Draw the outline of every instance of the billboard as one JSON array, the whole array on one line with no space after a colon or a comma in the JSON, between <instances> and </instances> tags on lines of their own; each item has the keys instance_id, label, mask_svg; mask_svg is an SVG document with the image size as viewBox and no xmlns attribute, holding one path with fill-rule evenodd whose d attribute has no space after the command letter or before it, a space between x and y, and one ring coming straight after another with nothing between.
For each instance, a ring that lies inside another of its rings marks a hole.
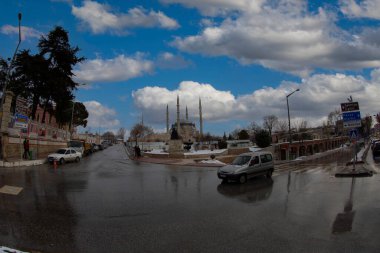
<instances>
[{"instance_id":1,"label":"billboard","mask_svg":"<svg viewBox=\"0 0 380 253\"><path fill-rule=\"evenodd\" d=\"M14 127L17 128L27 129L28 127L28 117L24 115L20 114L17 114L16 112L15 117Z\"/></svg>"},{"instance_id":2,"label":"billboard","mask_svg":"<svg viewBox=\"0 0 380 253\"><path fill-rule=\"evenodd\" d=\"M361 117L359 109L359 105L358 102L350 102L346 103L341 103L341 107L343 120L343 127L346 128L354 128L361 127Z\"/></svg>"},{"instance_id":3,"label":"billboard","mask_svg":"<svg viewBox=\"0 0 380 253\"><path fill-rule=\"evenodd\" d=\"M355 111L359 111L359 106L358 102L351 102L347 103L341 103L341 111L344 112Z\"/></svg>"}]
</instances>

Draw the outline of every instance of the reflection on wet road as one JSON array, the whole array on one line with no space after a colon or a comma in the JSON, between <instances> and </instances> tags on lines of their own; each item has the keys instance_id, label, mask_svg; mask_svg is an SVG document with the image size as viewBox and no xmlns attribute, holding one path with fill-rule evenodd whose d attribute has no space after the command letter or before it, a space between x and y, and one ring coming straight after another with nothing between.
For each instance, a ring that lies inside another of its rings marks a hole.
<instances>
[{"instance_id":1,"label":"reflection on wet road","mask_svg":"<svg viewBox=\"0 0 380 253\"><path fill-rule=\"evenodd\" d=\"M181 167L141 163L127 159L122 146L114 146L83 159L79 164L71 163L55 170L49 165L26 168L0 169L0 187L4 185L23 187L23 191L17 196L0 194L0 245L26 250L36 250L42 252L311 252L378 252L380 248L378 237L380 233L380 179L377 174L370 178L334 178L332 173L344 163L344 153L314 162L307 162L296 165L284 165L271 180L262 177L249 180L247 184L222 184L217 177L215 168Z\"/></svg>"}]
</instances>

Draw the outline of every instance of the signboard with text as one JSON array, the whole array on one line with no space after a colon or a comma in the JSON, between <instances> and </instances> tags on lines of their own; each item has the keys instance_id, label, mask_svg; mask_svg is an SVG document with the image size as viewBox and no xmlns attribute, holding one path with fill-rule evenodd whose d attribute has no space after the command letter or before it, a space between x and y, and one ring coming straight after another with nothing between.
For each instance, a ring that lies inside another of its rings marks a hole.
<instances>
[{"instance_id":1,"label":"signboard with text","mask_svg":"<svg viewBox=\"0 0 380 253\"><path fill-rule=\"evenodd\" d=\"M342 112L359 111L359 106L358 102L350 102L348 103L341 103L341 108Z\"/></svg>"},{"instance_id":2,"label":"signboard with text","mask_svg":"<svg viewBox=\"0 0 380 253\"><path fill-rule=\"evenodd\" d=\"M343 120L343 127L346 128L354 128L361 127L361 117L360 113L359 106L358 102L350 102L346 103L341 103L341 107Z\"/></svg>"},{"instance_id":3,"label":"signboard with text","mask_svg":"<svg viewBox=\"0 0 380 253\"><path fill-rule=\"evenodd\" d=\"M24 115L20 114L15 114L15 118L14 127L16 128L27 129L28 127L28 117Z\"/></svg>"}]
</instances>

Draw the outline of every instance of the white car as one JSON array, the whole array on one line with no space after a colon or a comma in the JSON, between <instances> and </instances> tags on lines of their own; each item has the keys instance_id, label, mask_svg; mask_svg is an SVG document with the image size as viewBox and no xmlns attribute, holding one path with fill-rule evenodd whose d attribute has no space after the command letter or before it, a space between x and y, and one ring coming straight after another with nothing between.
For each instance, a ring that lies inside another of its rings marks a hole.
<instances>
[{"instance_id":1,"label":"white car","mask_svg":"<svg viewBox=\"0 0 380 253\"><path fill-rule=\"evenodd\" d=\"M63 148L56 151L57 152L48 155L48 162L50 163L54 163L55 160L61 164L63 164L68 161L72 161L79 162L82 157L82 154L78 152L71 148Z\"/></svg>"}]
</instances>

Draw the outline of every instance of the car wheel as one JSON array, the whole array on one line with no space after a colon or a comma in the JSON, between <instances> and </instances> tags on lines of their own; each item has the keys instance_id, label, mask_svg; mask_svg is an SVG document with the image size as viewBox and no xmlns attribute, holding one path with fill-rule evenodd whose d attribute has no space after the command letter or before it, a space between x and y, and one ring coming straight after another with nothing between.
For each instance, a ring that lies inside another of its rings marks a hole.
<instances>
[{"instance_id":1,"label":"car wheel","mask_svg":"<svg viewBox=\"0 0 380 253\"><path fill-rule=\"evenodd\" d=\"M78 163L80 160L79 156L78 158L77 156L75 159L75 163L76 161Z\"/></svg>"},{"instance_id":2,"label":"car wheel","mask_svg":"<svg viewBox=\"0 0 380 253\"><path fill-rule=\"evenodd\" d=\"M59 161L60 164L64 164L65 162L64 158L61 158Z\"/></svg>"},{"instance_id":3,"label":"car wheel","mask_svg":"<svg viewBox=\"0 0 380 253\"><path fill-rule=\"evenodd\" d=\"M243 175L240 175L239 179L239 183L243 184L246 183L247 179L247 177L244 173Z\"/></svg>"},{"instance_id":4,"label":"car wheel","mask_svg":"<svg viewBox=\"0 0 380 253\"><path fill-rule=\"evenodd\" d=\"M267 178L271 178L272 177L273 169L269 169L267 172L266 176Z\"/></svg>"}]
</instances>

